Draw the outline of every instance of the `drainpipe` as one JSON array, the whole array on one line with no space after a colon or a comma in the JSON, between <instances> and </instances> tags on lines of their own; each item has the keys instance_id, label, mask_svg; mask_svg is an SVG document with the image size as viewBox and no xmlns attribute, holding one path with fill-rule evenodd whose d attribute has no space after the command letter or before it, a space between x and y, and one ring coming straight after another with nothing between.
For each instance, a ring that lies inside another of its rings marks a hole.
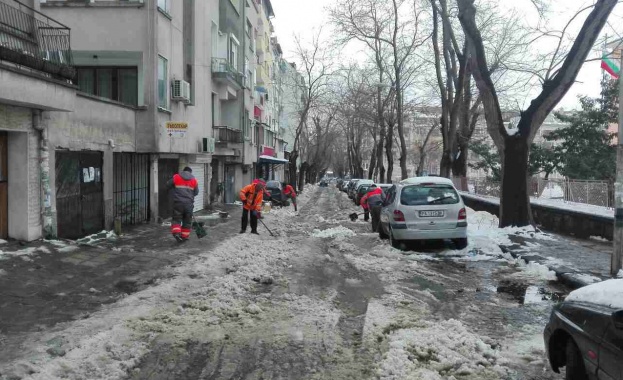
<instances>
[{"instance_id":1,"label":"drainpipe","mask_svg":"<svg viewBox=\"0 0 623 380\"><path fill-rule=\"evenodd\" d=\"M53 239L57 237L54 221L55 210L52 208L51 197L51 192L49 172L49 166L48 128L42 121L44 113L40 110L33 110L32 119L33 128L40 133L39 140L40 140L39 153L39 166L41 182L40 181L42 200L41 214L42 230L44 238L49 239Z\"/></svg>"},{"instance_id":2,"label":"drainpipe","mask_svg":"<svg viewBox=\"0 0 623 380\"><path fill-rule=\"evenodd\" d=\"M241 124L242 130L242 168L243 184L240 186L244 186L244 175L245 159L246 141L245 130L244 128L246 124L245 112L246 108L246 92L243 85L242 93L241 118L243 121L242 126ZM246 57L247 51L245 32L246 28L246 7L244 3L242 5L242 34L241 32L242 40L242 51L245 53L241 55L243 58ZM245 71L244 78L246 78L247 73ZM243 69L244 71L244 64Z\"/></svg>"}]
</instances>

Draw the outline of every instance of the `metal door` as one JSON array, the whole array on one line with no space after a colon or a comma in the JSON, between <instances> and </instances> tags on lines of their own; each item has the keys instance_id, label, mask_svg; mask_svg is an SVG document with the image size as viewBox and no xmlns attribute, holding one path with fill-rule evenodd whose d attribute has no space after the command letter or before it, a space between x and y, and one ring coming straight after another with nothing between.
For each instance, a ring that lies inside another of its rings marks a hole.
<instances>
[{"instance_id":1,"label":"metal door","mask_svg":"<svg viewBox=\"0 0 623 380\"><path fill-rule=\"evenodd\" d=\"M8 236L8 151L7 132L0 132L0 238L5 240Z\"/></svg>"},{"instance_id":2,"label":"metal door","mask_svg":"<svg viewBox=\"0 0 623 380\"><path fill-rule=\"evenodd\" d=\"M123 153L114 153L114 165L113 169L114 181L114 217L120 219L123 225L131 225L143 222L148 221L150 216L149 211L150 179L149 181L150 165L149 154Z\"/></svg>"},{"instance_id":3,"label":"metal door","mask_svg":"<svg viewBox=\"0 0 623 380\"><path fill-rule=\"evenodd\" d=\"M235 186L235 167L231 165L225 165L225 203L229 204L234 203L235 199L234 196Z\"/></svg>"},{"instance_id":4,"label":"metal door","mask_svg":"<svg viewBox=\"0 0 623 380\"><path fill-rule=\"evenodd\" d=\"M57 227L59 237L74 239L100 231L104 228L102 161L102 152L83 152L57 151L56 156L55 172L56 177Z\"/></svg>"},{"instance_id":5,"label":"metal door","mask_svg":"<svg viewBox=\"0 0 623 380\"><path fill-rule=\"evenodd\" d=\"M172 195L167 187L167 182L172 179L173 175L179 171L179 160L175 159L158 159L158 200L159 204L158 209L159 216L162 218L168 218L172 216L172 208L171 195Z\"/></svg>"},{"instance_id":6,"label":"metal door","mask_svg":"<svg viewBox=\"0 0 623 380\"><path fill-rule=\"evenodd\" d=\"M205 180L205 164L189 164L189 166L192 170L192 173L198 183L199 192L194 201L194 212L199 211L204 209Z\"/></svg>"}]
</instances>

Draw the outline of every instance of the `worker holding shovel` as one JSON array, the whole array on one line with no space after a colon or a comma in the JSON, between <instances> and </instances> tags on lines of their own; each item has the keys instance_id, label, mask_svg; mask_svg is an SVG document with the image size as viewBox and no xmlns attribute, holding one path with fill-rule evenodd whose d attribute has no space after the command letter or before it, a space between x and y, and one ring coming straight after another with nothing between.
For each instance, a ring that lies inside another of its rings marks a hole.
<instances>
[{"instance_id":1,"label":"worker holding shovel","mask_svg":"<svg viewBox=\"0 0 623 380\"><path fill-rule=\"evenodd\" d=\"M262 219L261 210L265 185L263 181L255 181L241 189L239 195L240 199L243 204L242 223L240 233L242 234L246 232L248 222L250 217L251 233L259 235L257 229L258 219Z\"/></svg>"},{"instance_id":2,"label":"worker holding shovel","mask_svg":"<svg viewBox=\"0 0 623 380\"><path fill-rule=\"evenodd\" d=\"M383 204L384 195L382 189L373 184L370 187L367 193L362 197L361 202L362 207L366 208L370 211L372 218L372 231L377 233L380 221L380 216Z\"/></svg>"}]
</instances>

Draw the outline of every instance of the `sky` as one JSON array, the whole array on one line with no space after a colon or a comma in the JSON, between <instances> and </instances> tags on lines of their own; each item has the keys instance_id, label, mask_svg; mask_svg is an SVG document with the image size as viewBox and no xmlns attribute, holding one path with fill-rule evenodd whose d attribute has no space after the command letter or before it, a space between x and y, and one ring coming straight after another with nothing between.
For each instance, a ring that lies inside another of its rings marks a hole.
<instances>
[{"instance_id":1,"label":"sky","mask_svg":"<svg viewBox=\"0 0 623 380\"><path fill-rule=\"evenodd\" d=\"M300 35L302 39L311 38L313 31L322 27L323 31L331 30L325 8L335 3L335 0L272 0L275 16L273 23L275 27L275 33L278 38L283 49L286 59L291 58L294 47L294 35ZM569 109L578 108L579 104L577 99L579 95L587 95L593 97L599 96L602 73L599 61L586 62L579 74L574 85L569 91L563 100L559 103L558 108ZM563 2L555 1L556 7L554 14L560 16L553 19L568 21L569 16L563 17L591 2L587 0L566 0ZM531 7L529 0L501 0L502 3L507 2L508 6L517 8L521 10L525 7ZM531 93L526 96L524 107L537 94L539 89L535 88ZM617 21L612 25L619 25L621 11L620 7L611 18L611 24L615 17ZM588 58L594 58L600 55L597 48ZM578 29L585 18L581 18L577 24ZM623 27L618 32L623 35ZM561 2L565 5L560 7Z\"/></svg>"}]
</instances>

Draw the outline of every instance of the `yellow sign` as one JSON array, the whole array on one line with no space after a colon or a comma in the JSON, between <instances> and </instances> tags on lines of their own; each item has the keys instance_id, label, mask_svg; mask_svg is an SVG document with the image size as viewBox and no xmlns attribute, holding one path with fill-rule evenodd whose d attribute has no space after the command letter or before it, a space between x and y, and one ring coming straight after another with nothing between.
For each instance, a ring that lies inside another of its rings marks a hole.
<instances>
[{"instance_id":1,"label":"yellow sign","mask_svg":"<svg viewBox=\"0 0 623 380\"><path fill-rule=\"evenodd\" d=\"M172 137L174 136L177 137L185 137L185 135L188 129L188 123L184 122L166 122L166 124L167 134Z\"/></svg>"}]
</instances>

